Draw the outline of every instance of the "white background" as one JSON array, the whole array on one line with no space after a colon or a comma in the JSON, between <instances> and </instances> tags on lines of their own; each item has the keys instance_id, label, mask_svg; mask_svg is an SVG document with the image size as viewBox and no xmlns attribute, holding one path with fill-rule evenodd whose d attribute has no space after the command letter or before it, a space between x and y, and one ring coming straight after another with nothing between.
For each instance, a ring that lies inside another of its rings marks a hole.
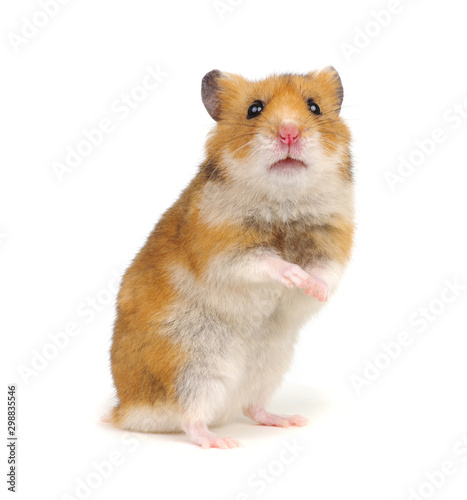
<instances>
[{"instance_id":1,"label":"white background","mask_svg":"<svg viewBox=\"0 0 467 500\"><path fill-rule=\"evenodd\" d=\"M38 1L24 0L1 4L1 62L0 280L3 405L0 434L6 436L7 384L18 383L18 499L195 498L229 500L266 498L390 500L436 498L459 500L467 487L467 445L466 356L467 253L466 224L466 18L459 1L310 1L231 0L222 16L211 0L160 2L149 1L71 0L47 20ZM331 64L339 70L346 91L342 113L353 130L357 189L358 229L353 261L337 294L322 314L303 329L292 369L270 409L305 414L313 420L307 428L291 430L259 427L242 418L217 432L237 437L246 447L229 451L200 449L188 443L185 436L124 434L97 422L113 396L108 353L112 331L116 282L159 218L193 177L202 158L205 135L213 123L200 101L200 78L214 67L258 79L274 72L304 72ZM113 128L79 165L59 179L52 167L83 139L83 131L96 128L102 119L112 120ZM167 74L125 118L114 107L143 81L149 65ZM398 175L402 158L412 162L392 190L387 179L388 171ZM0 489L6 492L7 448L2 446ZM403 332L411 344L400 348L391 343ZM112 458L115 464L97 474L95 466ZM445 292L446 280L459 287L458 296ZM35 31L24 27L30 20L47 24ZM393 346L395 360L384 354L382 344ZM72 324L80 328L74 337L63 333ZM99 311L91 314L88 301L96 298ZM445 466L452 473L445 479L435 473ZM421 321L422 307L428 307L429 320ZM50 334L63 344L54 349ZM365 368L377 360L381 369ZM426 142L433 134L443 142ZM375 14L392 8L392 15ZM29 35L20 44L23 29Z\"/></svg>"}]
</instances>

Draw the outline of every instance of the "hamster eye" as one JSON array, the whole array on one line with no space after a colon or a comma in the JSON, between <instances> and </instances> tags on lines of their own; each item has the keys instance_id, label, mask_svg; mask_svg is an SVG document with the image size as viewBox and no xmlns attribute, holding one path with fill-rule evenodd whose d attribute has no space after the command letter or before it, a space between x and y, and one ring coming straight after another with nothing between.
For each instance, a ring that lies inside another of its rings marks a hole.
<instances>
[{"instance_id":1,"label":"hamster eye","mask_svg":"<svg viewBox=\"0 0 467 500\"><path fill-rule=\"evenodd\" d=\"M321 114L321 110L319 105L312 99L310 97L307 102L309 110L314 114L316 115L320 115Z\"/></svg>"},{"instance_id":2,"label":"hamster eye","mask_svg":"<svg viewBox=\"0 0 467 500\"><path fill-rule=\"evenodd\" d=\"M247 119L251 119L256 117L260 115L264 108L264 104L261 100L257 100L252 103L248 109L247 114Z\"/></svg>"}]
</instances>

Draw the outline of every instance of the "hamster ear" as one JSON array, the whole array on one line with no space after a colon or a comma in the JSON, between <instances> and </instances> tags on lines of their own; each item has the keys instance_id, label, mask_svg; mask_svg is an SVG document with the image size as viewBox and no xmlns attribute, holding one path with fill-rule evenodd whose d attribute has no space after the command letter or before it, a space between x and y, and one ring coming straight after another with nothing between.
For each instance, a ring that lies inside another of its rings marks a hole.
<instances>
[{"instance_id":1,"label":"hamster ear","mask_svg":"<svg viewBox=\"0 0 467 500\"><path fill-rule=\"evenodd\" d=\"M219 80L222 76L222 72L216 69L207 73L202 79L201 92L202 101L206 109L212 118L217 121L220 119L220 89Z\"/></svg>"},{"instance_id":2,"label":"hamster ear","mask_svg":"<svg viewBox=\"0 0 467 500\"><path fill-rule=\"evenodd\" d=\"M322 71L329 75L330 79L330 84L333 85L336 101L336 111L339 115L341 108L344 96L344 92L340 76L336 69L332 66L328 66Z\"/></svg>"}]
</instances>

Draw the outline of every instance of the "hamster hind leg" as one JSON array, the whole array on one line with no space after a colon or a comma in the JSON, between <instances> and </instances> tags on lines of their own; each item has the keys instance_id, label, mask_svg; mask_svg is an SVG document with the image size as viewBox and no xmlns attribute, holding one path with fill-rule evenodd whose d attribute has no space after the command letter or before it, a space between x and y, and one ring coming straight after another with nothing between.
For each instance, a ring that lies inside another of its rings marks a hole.
<instances>
[{"instance_id":1,"label":"hamster hind leg","mask_svg":"<svg viewBox=\"0 0 467 500\"><path fill-rule=\"evenodd\" d=\"M279 314L269 325L265 326L269 342L263 342L252 351L253 355L250 359L250 365L252 369L252 379L256 382L250 386L248 397L243 403L243 414L261 425L282 427L305 426L309 421L306 417L297 414L291 415L286 415L270 413L265 409L273 394L280 385L284 375L288 370L292 361L295 343L298 331L298 325L288 324L286 315Z\"/></svg>"},{"instance_id":2,"label":"hamster hind leg","mask_svg":"<svg viewBox=\"0 0 467 500\"><path fill-rule=\"evenodd\" d=\"M209 426L226 421L232 415L241 411L242 405L237 396L238 386L245 374L245 359L242 340L236 335L229 323L213 315L210 311L196 303L184 303L177 311L176 318L172 326L174 332L188 354L187 360L179 371L175 384L175 392L182 417L181 426L193 443L205 448L232 448L241 445L236 439L220 437L209 430Z\"/></svg>"},{"instance_id":3,"label":"hamster hind leg","mask_svg":"<svg viewBox=\"0 0 467 500\"><path fill-rule=\"evenodd\" d=\"M210 431L208 426L214 422L219 422L232 404L232 396L228 382L221 374L213 372L212 367L202 366L193 366L187 368L186 372L179 382L178 387L180 402L182 409L182 422L181 426L193 443L204 448L218 448L222 449L235 448L241 446L240 442L231 437L222 437Z\"/></svg>"}]
</instances>

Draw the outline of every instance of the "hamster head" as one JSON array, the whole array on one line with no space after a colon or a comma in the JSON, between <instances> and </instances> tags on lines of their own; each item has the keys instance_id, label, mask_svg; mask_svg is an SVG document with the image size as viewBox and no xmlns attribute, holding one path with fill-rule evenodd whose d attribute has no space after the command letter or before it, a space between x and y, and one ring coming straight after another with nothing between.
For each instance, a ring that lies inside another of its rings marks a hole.
<instances>
[{"instance_id":1,"label":"hamster head","mask_svg":"<svg viewBox=\"0 0 467 500\"><path fill-rule=\"evenodd\" d=\"M217 178L240 182L246 187L254 186L257 190L275 192L306 189L311 185L332 180L351 180L350 133L348 128L340 117L340 113L343 97L343 89L339 75L332 66L321 70L302 75L275 75L259 81L249 81L241 76L213 70L205 75L202 82L202 100L208 112L217 123L209 136L206 147L209 163L215 166Z\"/></svg>"}]
</instances>

